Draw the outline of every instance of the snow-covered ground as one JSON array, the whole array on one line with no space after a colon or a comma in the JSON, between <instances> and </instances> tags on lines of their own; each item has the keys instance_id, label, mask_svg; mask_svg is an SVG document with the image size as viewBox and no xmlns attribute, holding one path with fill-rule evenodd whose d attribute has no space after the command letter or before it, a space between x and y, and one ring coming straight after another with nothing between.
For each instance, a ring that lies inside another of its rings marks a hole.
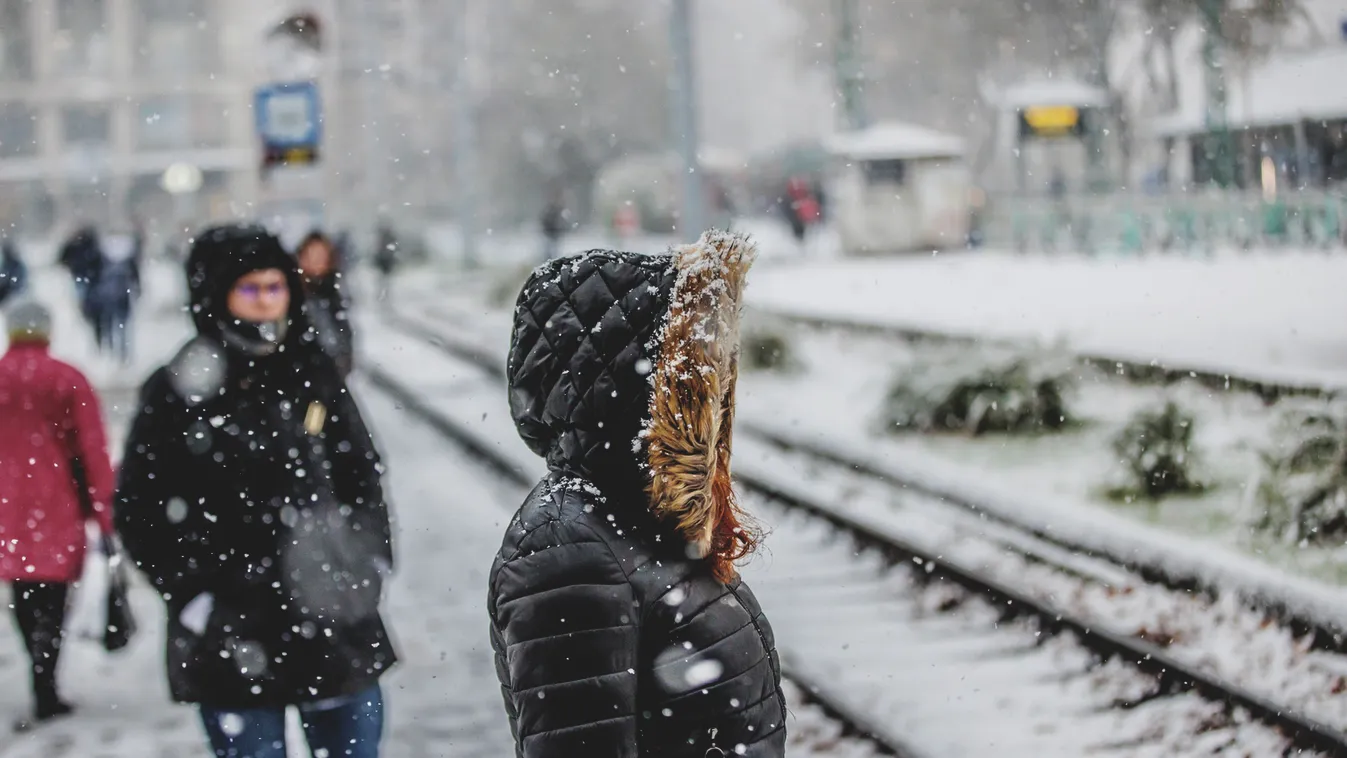
<instances>
[{"instance_id":1,"label":"snow-covered ground","mask_svg":"<svg viewBox=\"0 0 1347 758\"><path fill-rule=\"evenodd\" d=\"M790 344L799 365L789 373L751 372L741 382L740 418L804 439L846 448L892 464L895 471L921 472L971 491L994 494L997 500L1016 503L1047 499L1071 506L1088 525L1091 511L1099 511L1098 532L1108 533L1112 515L1154 525L1300 573L1336 583L1344 582L1343 548L1288 544L1277 535L1252 528L1256 517L1250 491L1262 467L1258 454L1267 448L1281 409L1267 406L1249 393L1215 391L1192 383L1167 388L1133 385L1082 368L1078 390L1068 395L1069 407L1081 424L1062 433L1034 436L890 434L878 422L886 393L904 371L911 371L917 350L958 352L962 348L914 347L893 339L795 329ZM1135 412L1159 407L1169 399L1194 416L1193 458L1196 476L1209 487L1199 495L1170 498L1159 503L1122 503L1110 498L1106 490L1119 481L1120 468L1110 443ZM1025 521L1034 520L1026 504Z\"/></svg>"},{"instance_id":2,"label":"snow-covered ground","mask_svg":"<svg viewBox=\"0 0 1347 758\"><path fill-rule=\"evenodd\" d=\"M914 348L897 340L838 332L791 330L792 348L801 365L788 374L746 372L740 379L740 420L770 426L789 435L861 453L907 476L919 475L979 502L999 504L1006 516L1108 554L1155 561L1252 597L1291 601L1291 606L1314 615L1346 619L1334 609L1341 607L1342 550L1289 545L1251 528L1246 489L1258 469L1255 462L1277 413L1246 393L1225 393L1187 384L1168 389L1112 381L1088 372L1073 406L1087 423L1067 433L1027 439L879 435L875 427L881 401L894 377L912 362ZM1203 496L1170 500L1159 506L1121 505L1103 494L1117 472L1109 441L1135 409L1154 406L1171 396L1195 414L1200 476L1212 486ZM505 354L510 320L509 311L480 301L480 292L464 291L453 297L422 300L413 295L404 303L422 323Z\"/></svg>"},{"instance_id":3,"label":"snow-covered ground","mask_svg":"<svg viewBox=\"0 0 1347 758\"><path fill-rule=\"evenodd\" d=\"M951 614L936 611L949 596L921 591L903 571L887 572L873 555L858 559L854 546L819 524L752 497L748 502L771 530L764 553L744 568L774 623L785 662L829 683L924 755L1090 755L1108 745L1123 745L1109 754L1169 756L1221 754L1218 744L1239 755L1281 751L1280 738L1258 725L1223 723L1214 704L1191 697L1164 699L1135 710L1110 709L1113 698L1138 697L1147 682L1123 665L1094 670L1089 657L1065 639L1040 648L1033 627L997 625L997 613L976 601ZM462 424L528 472L541 466L514 434L500 383L474 366L447 357L433 346L388 338L396 333L369 317L362 325L382 338L367 342L367 359L379 370L413 386L438 381L423 401ZM1187 597L1163 598L1164 591L1145 591L1116 606L1109 603L1110 588L1081 589L1076 581L1044 578L1043 592L1090 607L1111 628L1136 624L1193 635L1195 648L1218 647L1222 662L1241 662L1230 654L1229 635L1212 632L1211 619ZM944 552L976 553L1018 576L1044 570L1015 563L1014 556L986 545L980 548L912 510L895 512L888 492L843 492L851 514L868 507L872 518L911 522L905 528L948 543ZM1269 669L1284 674L1294 642L1277 630L1260 629L1259 618L1231 604L1224 617L1243 619L1239 637L1247 642L1240 654L1266 649ZM1296 676L1298 698L1327 718L1342 719L1329 691L1337 672L1303 659L1295 663L1314 676ZM775 465L759 447L740 440L740 462L795 487L830 486L798 463Z\"/></svg>"},{"instance_id":4,"label":"snow-covered ground","mask_svg":"<svg viewBox=\"0 0 1347 758\"><path fill-rule=\"evenodd\" d=\"M1065 342L1075 353L1233 375L1269 382L1347 388L1347 330L1343 329L1342 283L1347 280L1347 256L1320 253L1232 254L1213 259L1178 257L1103 258L1024 256L987 252L960 252L926 256L760 265L750 279L750 308L824 319L970 337Z\"/></svg>"}]
</instances>

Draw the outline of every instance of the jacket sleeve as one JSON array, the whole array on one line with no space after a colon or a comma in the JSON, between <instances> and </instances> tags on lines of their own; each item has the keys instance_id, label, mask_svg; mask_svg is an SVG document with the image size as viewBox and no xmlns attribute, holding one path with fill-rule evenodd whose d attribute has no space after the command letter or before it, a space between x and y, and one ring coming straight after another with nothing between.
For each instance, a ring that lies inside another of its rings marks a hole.
<instances>
[{"instance_id":1,"label":"jacket sleeve","mask_svg":"<svg viewBox=\"0 0 1347 758\"><path fill-rule=\"evenodd\" d=\"M385 501L382 480L385 469L372 437L349 390L343 384L331 415L335 439L329 439L328 444L332 461L332 474L337 494L341 502L352 509L352 522L355 528L370 535L370 544L375 553L391 569L394 563L391 526L388 506Z\"/></svg>"},{"instance_id":2,"label":"jacket sleeve","mask_svg":"<svg viewBox=\"0 0 1347 758\"><path fill-rule=\"evenodd\" d=\"M180 489L188 464L177 451L171 404L168 400L172 393L165 370L160 370L147 381L141 393L141 408L133 423L125 444L114 502L114 524L129 556L162 594L193 596L209 584L209 573L219 570L219 562L196 557L201 536L193 531L194 517L187 515L194 509ZM174 513L173 498L183 498L180 510ZM184 602L192 598L180 597Z\"/></svg>"},{"instance_id":3,"label":"jacket sleeve","mask_svg":"<svg viewBox=\"0 0 1347 758\"><path fill-rule=\"evenodd\" d=\"M97 397L85 378L77 372L72 373L64 423L69 457L83 473L83 485L86 489L85 503L91 511L85 516L96 521L105 535L113 532L112 506L114 491L114 477L109 458L105 433Z\"/></svg>"},{"instance_id":4,"label":"jacket sleeve","mask_svg":"<svg viewBox=\"0 0 1347 758\"><path fill-rule=\"evenodd\" d=\"M577 755L598 758L634 758L638 756L636 711L639 616L633 589L611 548L586 526L554 520L534 529L515 558L505 561L493 575L490 609L498 636L497 665L505 683L507 705L514 719L517 754L523 758L569 758Z\"/></svg>"}]
</instances>

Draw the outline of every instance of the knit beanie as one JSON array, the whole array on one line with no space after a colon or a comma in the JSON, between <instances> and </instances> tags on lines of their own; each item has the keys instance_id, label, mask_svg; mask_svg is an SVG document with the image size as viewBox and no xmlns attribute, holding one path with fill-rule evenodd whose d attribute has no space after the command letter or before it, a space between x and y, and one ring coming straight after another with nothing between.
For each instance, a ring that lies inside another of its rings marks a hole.
<instances>
[{"instance_id":1,"label":"knit beanie","mask_svg":"<svg viewBox=\"0 0 1347 758\"><path fill-rule=\"evenodd\" d=\"M8 336L10 343L47 343L50 339L52 320L50 312L40 303L34 300L23 300L6 310L5 321Z\"/></svg>"}]
</instances>

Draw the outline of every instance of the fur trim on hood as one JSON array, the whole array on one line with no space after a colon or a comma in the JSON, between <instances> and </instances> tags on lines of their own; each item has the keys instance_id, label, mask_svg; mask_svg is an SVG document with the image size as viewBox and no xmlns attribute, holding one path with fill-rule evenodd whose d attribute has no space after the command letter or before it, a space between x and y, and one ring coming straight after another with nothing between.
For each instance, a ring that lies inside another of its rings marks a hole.
<instances>
[{"instance_id":1,"label":"fur trim on hood","mask_svg":"<svg viewBox=\"0 0 1347 758\"><path fill-rule=\"evenodd\" d=\"M756 541L733 497L730 480L731 435L739 350L739 321L746 275L757 250L746 236L712 230L695 243L653 257L601 249L554 260L537 268L518 298L507 372L511 413L521 437L537 453L547 458L551 471L595 483L613 509L641 507L688 543L688 554L710 560L722 581L733 576L733 561L751 551Z\"/></svg>"},{"instance_id":2,"label":"fur trim on hood","mask_svg":"<svg viewBox=\"0 0 1347 758\"><path fill-rule=\"evenodd\" d=\"M694 244L676 249L674 263L678 272L666 322L656 338L657 353L652 380L650 416L643 434L651 478L649 489L651 510L663 521L675 527L700 554L714 560L723 580L733 573L731 562L751 552L756 544L733 494L730 467L743 293L747 272L756 258L757 248L746 236L712 230Z\"/></svg>"}]
</instances>

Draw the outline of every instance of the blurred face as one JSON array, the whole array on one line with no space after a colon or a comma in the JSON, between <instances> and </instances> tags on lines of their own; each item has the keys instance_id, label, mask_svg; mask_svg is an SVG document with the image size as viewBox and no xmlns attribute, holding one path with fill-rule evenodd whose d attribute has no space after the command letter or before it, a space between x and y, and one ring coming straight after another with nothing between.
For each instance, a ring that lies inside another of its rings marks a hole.
<instances>
[{"instance_id":1,"label":"blurred face","mask_svg":"<svg viewBox=\"0 0 1347 758\"><path fill-rule=\"evenodd\" d=\"M251 272L238 279L229 293L227 306L231 314L239 320L254 323L261 323L283 320L287 314L290 304L290 292L285 273L279 269L272 268Z\"/></svg>"},{"instance_id":2,"label":"blurred face","mask_svg":"<svg viewBox=\"0 0 1347 758\"><path fill-rule=\"evenodd\" d=\"M304 276L312 278L325 276L330 273L332 265L332 252L329 245L322 241L316 240L308 243L300 250L298 261Z\"/></svg>"}]
</instances>

